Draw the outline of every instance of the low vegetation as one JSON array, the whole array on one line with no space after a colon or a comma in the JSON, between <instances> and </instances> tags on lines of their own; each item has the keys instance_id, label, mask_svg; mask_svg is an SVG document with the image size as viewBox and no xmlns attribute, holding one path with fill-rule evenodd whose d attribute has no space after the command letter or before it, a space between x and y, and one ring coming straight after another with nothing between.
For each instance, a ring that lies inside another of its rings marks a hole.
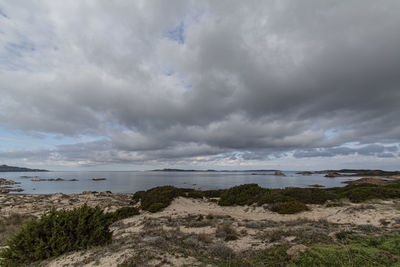
<instances>
[{"instance_id":1,"label":"low vegetation","mask_svg":"<svg viewBox=\"0 0 400 267\"><path fill-rule=\"evenodd\" d=\"M284 245L269 248L254 254L247 258L239 258L231 259L219 264L222 266L287 266L289 267L302 266L306 267L311 266L327 266L331 267L364 266L399 266L400 250L400 235L372 237L353 240L347 243L314 245L310 247L304 252L299 254L299 256L290 258L287 254L288 246Z\"/></svg>"},{"instance_id":2,"label":"low vegetation","mask_svg":"<svg viewBox=\"0 0 400 267\"><path fill-rule=\"evenodd\" d=\"M179 197L203 198L204 197L219 197L224 190L195 191L194 189L181 188L177 188L172 186L161 186L150 189L146 191L139 191L135 193L132 199L133 205L140 201L142 209L151 212L157 212L169 206L174 198Z\"/></svg>"},{"instance_id":3,"label":"low vegetation","mask_svg":"<svg viewBox=\"0 0 400 267\"><path fill-rule=\"evenodd\" d=\"M357 203L373 199L383 199L400 198L400 181L395 181L385 185L359 184L351 184L344 187L329 188L325 189L317 188L297 188L271 189L263 188L256 184L248 184L236 186L225 190L219 190L197 191L193 189L183 189L170 186L164 186L158 187L145 191L138 191L133 197L134 204L141 200L141 209L152 212L156 212L161 210L170 205L173 199L177 197L208 198L219 198L218 204L221 206L250 205L266 205L271 210L283 214L290 214L308 210L306 204L323 204L329 200L334 201L342 199L348 199L352 202Z\"/></svg>"},{"instance_id":4,"label":"low vegetation","mask_svg":"<svg viewBox=\"0 0 400 267\"><path fill-rule=\"evenodd\" d=\"M270 210L281 214L292 214L300 212L309 210L307 206L303 202L295 200L291 201L290 201L273 204L270 206Z\"/></svg>"},{"instance_id":5,"label":"low vegetation","mask_svg":"<svg viewBox=\"0 0 400 267\"><path fill-rule=\"evenodd\" d=\"M71 251L85 249L92 246L104 245L111 242L112 233L110 232L109 227L115 221L135 215L139 214L138 208L128 207L121 208L112 213L104 213L99 207L93 208L86 205L72 210L57 210L53 209L47 214L42 215L39 219L32 219L27 223L15 234L6 242L7 248L1 251L0 256L0 266L18 266L60 255L66 252Z\"/></svg>"},{"instance_id":6,"label":"low vegetation","mask_svg":"<svg viewBox=\"0 0 400 267\"><path fill-rule=\"evenodd\" d=\"M328 245L321 245L313 247L298 258L291 261L291 266L399 266L400 250L400 235L394 235L396 236L378 237L361 239L352 241L347 244L342 244L338 245L334 244Z\"/></svg>"}]
</instances>

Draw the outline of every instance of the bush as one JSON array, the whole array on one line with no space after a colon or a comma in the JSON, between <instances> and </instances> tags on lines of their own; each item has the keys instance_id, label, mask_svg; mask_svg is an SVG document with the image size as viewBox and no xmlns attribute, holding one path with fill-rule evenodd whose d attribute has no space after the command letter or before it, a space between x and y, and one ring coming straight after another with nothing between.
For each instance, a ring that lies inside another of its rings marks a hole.
<instances>
[{"instance_id":1,"label":"bush","mask_svg":"<svg viewBox=\"0 0 400 267\"><path fill-rule=\"evenodd\" d=\"M339 195L340 198L347 198L351 201L357 203L372 199L378 199L399 198L400 196L400 189L383 187L368 187L364 188L355 188L344 192Z\"/></svg>"},{"instance_id":2,"label":"bush","mask_svg":"<svg viewBox=\"0 0 400 267\"><path fill-rule=\"evenodd\" d=\"M181 188L177 188L172 186L161 186L150 189L146 191L140 191L136 192L132 198L133 203L137 203L140 199L141 203L141 208L148 211L152 212L156 212L161 210L170 205L173 199L180 196L185 197L190 196L198 198L200 196L194 193L194 189Z\"/></svg>"},{"instance_id":3,"label":"bush","mask_svg":"<svg viewBox=\"0 0 400 267\"><path fill-rule=\"evenodd\" d=\"M233 187L221 194L221 196L220 200L218 204L222 206L243 205L249 205L254 203L257 202L258 197L264 192L267 190L265 189L260 187L259 185L255 184L244 184L246 185L241 185Z\"/></svg>"},{"instance_id":4,"label":"bush","mask_svg":"<svg viewBox=\"0 0 400 267\"><path fill-rule=\"evenodd\" d=\"M59 255L69 251L85 249L91 246L103 245L111 242L112 234L109 229L111 222L108 215L107 217L99 207L93 208L86 205L69 211L65 210L57 211L53 209L46 215L42 215L41 219L32 220L26 224L13 236L6 243L9 247L1 252L0 258L3 258L0 265L5 266L13 266L24 265L36 261Z\"/></svg>"},{"instance_id":5,"label":"bush","mask_svg":"<svg viewBox=\"0 0 400 267\"><path fill-rule=\"evenodd\" d=\"M147 208L147 212L148 211L152 213L154 213L160 211L168 206L168 204L161 203L159 202L155 202L157 203L153 203Z\"/></svg>"},{"instance_id":6,"label":"bush","mask_svg":"<svg viewBox=\"0 0 400 267\"><path fill-rule=\"evenodd\" d=\"M113 222L127 218L140 214L139 209L135 207L123 207L116 210L117 211L110 213L105 214L111 217L112 222Z\"/></svg>"},{"instance_id":7,"label":"bush","mask_svg":"<svg viewBox=\"0 0 400 267\"><path fill-rule=\"evenodd\" d=\"M257 197L257 203L258 205L269 204L273 204L291 201L296 200L292 198L281 194L282 189L265 189L265 191Z\"/></svg>"},{"instance_id":8,"label":"bush","mask_svg":"<svg viewBox=\"0 0 400 267\"><path fill-rule=\"evenodd\" d=\"M281 194L285 196L288 196L299 201L301 201L308 204L322 204L326 202L328 200L332 200L336 198L336 194L333 193L323 189L313 188L287 188L283 190L282 190Z\"/></svg>"},{"instance_id":9,"label":"bush","mask_svg":"<svg viewBox=\"0 0 400 267\"><path fill-rule=\"evenodd\" d=\"M291 201L285 202L280 203L272 204L271 203L270 210L276 212L280 214L292 214L300 212L309 210L307 206L302 202L295 200Z\"/></svg>"}]
</instances>

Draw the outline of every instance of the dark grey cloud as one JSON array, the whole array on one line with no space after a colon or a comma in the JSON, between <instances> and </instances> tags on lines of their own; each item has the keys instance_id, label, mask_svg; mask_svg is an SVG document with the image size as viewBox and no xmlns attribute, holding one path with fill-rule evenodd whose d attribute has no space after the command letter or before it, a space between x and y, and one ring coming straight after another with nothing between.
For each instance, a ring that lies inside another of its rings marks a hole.
<instances>
[{"instance_id":1,"label":"dark grey cloud","mask_svg":"<svg viewBox=\"0 0 400 267\"><path fill-rule=\"evenodd\" d=\"M76 137L88 135L104 138L99 142L55 147L43 153L53 160L77 161L87 164L122 162L149 162L183 160L211 160L220 157L232 160L265 160L291 155L296 158L359 155L386 158L396 155L400 136L400 105L400 36L397 32L400 26L400 2L392 0L382 2L355 0L342 2L332 1L285 1L272 2L214 1L89 2L85 1L63 3L51 1L34 2L14 1L0 5L2 26L0 44L0 126L23 131L28 134L54 134ZM345 146L351 142L358 142L359 148ZM169 34L178 30L180 37Z\"/></svg>"}]
</instances>

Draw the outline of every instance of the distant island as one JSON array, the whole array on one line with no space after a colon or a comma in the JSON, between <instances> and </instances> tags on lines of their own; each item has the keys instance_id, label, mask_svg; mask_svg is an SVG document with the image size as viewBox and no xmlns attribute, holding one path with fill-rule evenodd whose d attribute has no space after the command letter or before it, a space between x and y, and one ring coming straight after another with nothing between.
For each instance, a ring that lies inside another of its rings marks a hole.
<instances>
[{"instance_id":1,"label":"distant island","mask_svg":"<svg viewBox=\"0 0 400 267\"><path fill-rule=\"evenodd\" d=\"M322 174L326 174L326 177L335 177L362 176L398 176L400 175L400 171L387 171L379 170L359 169L342 169L338 170L329 170L317 171L313 173Z\"/></svg>"},{"instance_id":2,"label":"distant island","mask_svg":"<svg viewBox=\"0 0 400 267\"><path fill-rule=\"evenodd\" d=\"M0 172L48 172L48 170L40 169L33 169L22 167L11 166L5 165L0 165Z\"/></svg>"},{"instance_id":3,"label":"distant island","mask_svg":"<svg viewBox=\"0 0 400 267\"><path fill-rule=\"evenodd\" d=\"M150 171L159 172L254 172L275 172L279 170L277 170L237 170L215 170L211 169L205 170L185 169L166 168L162 169L155 169Z\"/></svg>"}]
</instances>

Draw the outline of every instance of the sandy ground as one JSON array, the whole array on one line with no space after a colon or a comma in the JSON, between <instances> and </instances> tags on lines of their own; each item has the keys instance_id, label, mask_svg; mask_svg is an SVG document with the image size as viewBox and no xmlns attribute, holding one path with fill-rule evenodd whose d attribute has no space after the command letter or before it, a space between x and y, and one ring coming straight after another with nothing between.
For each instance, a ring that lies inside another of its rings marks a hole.
<instances>
[{"instance_id":1,"label":"sandy ground","mask_svg":"<svg viewBox=\"0 0 400 267\"><path fill-rule=\"evenodd\" d=\"M326 236L333 236L332 233L348 229L356 229L367 226L380 231L393 231L400 228L400 200L389 200L385 201L377 200L359 204L344 202L336 204L340 206L330 207L323 205L308 205L311 210L293 215L283 215L272 212L265 207L248 206L222 207L211 201L186 198L180 198L174 200L172 204L161 212L155 213L142 212L140 215L125 219L112 225L113 237L113 243L109 246L90 249L86 251L70 253L48 261L43 262L40 266L117 266L122 263L133 262L143 262L137 266L194 266L203 264L195 252L191 253L188 249L206 250L209 246L224 246L236 253L241 253L246 251L263 249L273 245L277 242L291 244L304 241L301 236L313 231L317 233L324 231ZM7 216L13 213L23 213L38 216L52 207L59 208L71 208L87 204L91 206L100 206L108 211L112 211L118 208L129 205L132 194L89 193L66 195L62 194L44 195L0 195L0 216ZM236 232L239 239L227 242L218 237L218 227L226 223ZM270 237L279 230L283 233L281 238Z\"/></svg>"}]
</instances>

